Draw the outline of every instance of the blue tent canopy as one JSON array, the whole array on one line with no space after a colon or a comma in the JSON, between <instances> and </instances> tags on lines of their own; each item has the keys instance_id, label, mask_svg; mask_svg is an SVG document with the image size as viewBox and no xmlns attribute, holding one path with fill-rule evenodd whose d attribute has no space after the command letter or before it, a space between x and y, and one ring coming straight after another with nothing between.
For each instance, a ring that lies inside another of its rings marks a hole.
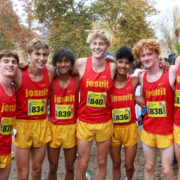
<instances>
[{"instance_id":1,"label":"blue tent canopy","mask_svg":"<svg viewBox=\"0 0 180 180\"><path fill-rule=\"evenodd\" d=\"M105 58L109 57L110 58L116 59L116 57L107 51L106 50L105 57Z\"/></svg>"}]
</instances>

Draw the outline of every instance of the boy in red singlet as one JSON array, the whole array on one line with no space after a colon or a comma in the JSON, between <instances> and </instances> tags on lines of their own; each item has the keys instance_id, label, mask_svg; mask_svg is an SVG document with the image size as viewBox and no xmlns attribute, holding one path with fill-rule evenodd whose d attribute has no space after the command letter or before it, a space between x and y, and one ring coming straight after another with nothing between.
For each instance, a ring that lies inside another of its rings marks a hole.
<instances>
[{"instance_id":1,"label":"boy in red singlet","mask_svg":"<svg viewBox=\"0 0 180 180\"><path fill-rule=\"evenodd\" d=\"M11 154L12 134L14 120L16 108L16 99L14 90L12 87L12 82L16 74L18 67L19 59L18 55L14 52L10 50L3 50L1 51L0 52L0 110L1 108L0 115L0 179L3 180L8 180L9 174L10 174L11 164L11 158L12 160Z\"/></svg>"},{"instance_id":2,"label":"boy in red singlet","mask_svg":"<svg viewBox=\"0 0 180 180\"><path fill-rule=\"evenodd\" d=\"M180 63L179 65L180 60L180 56L178 56L175 62L177 69L176 86L175 96L174 113L174 133L173 131L174 137L174 142L175 152L178 163L178 169L177 180L180 180ZM176 35L178 39L178 43L180 44L180 24L179 24L175 31L175 35Z\"/></svg>"},{"instance_id":3,"label":"boy in red singlet","mask_svg":"<svg viewBox=\"0 0 180 180\"><path fill-rule=\"evenodd\" d=\"M17 132L15 135L14 146L15 144L15 157L17 169L17 179L28 179L29 175L30 157L31 159L31 180L41 180L41 174L42 164L45 156L46 148L46 144L52 139L48 120L46 119L47 115L47 106L51 81L55 73L54 67L49 65L49 66L46 65L48 58L49 52L49 48L47 44L43 41L37 39L33 39L27 46L28 56L31 62L27 70L18 71L15 81L17 89L16 90L17 107L16 114L16 119L14 127Z\"/></svg>"},{"instance_id":4,"label":"boy in red singlet","mask_svg":"<svg viewBox=\"0 0 180 180\"><path fill-rule=\"evenodd\" d=\"M115 64L113 63L106 62L104 58L106 52L111 44L111 39L105 31L101 30L95 30L88 35L87 42L90 43L90 48L92 53L92 57L78 59L75 64L75 71L79 73L80 81L80 104L79 108L77 128L78 148L78 156L79 154L78 167L76 177L77 180L84 180L86 171L88 166L89 157L93 139L96 138L97 154L97 160L98 168L96 176L96 179L100 180L104 180L106 176L107 155L109 151L110 141L113 131L113 126L111 118L111 89L113 84L113 80L115 73Z\"/></svg>"},{"instance_id":5,"label":"boy in red singlet","mask_svg":"<svg viewBox=\"0 0 180 180\"><path fill-rule=\"evenodd\" d=\"M139 77L132 77L128 76L129 71L131 67L133 60L134 60L131 48L125 46L120 48L116 53L116 74L112 91L111 95L112 107L112 117L114 125L114 132L111 141L111 145L110 150L111 156L113 163L113 180L117 180L121 179L121 169L120 171L121 163L121 148L123 143L125 150L125 161L126 175L128 180L132 179L134 172L134 162L136 154L137 148L137 143L139 138L139 134L136 122L135 107L135 101L134 96L136 87L139 82Z\"/></svg>"},{"instance_id":6,"label":"boy in red singlet","mask_svg":"<svg viewBox=\"0 0 180 180\"><path fill-rule=\"evenodd\" d=\"M145 171L144 176L146 180L154 180L154 171L156 160L156 156L157 148L160 149L162 161L162 167L164 178L170 180L174 179L172 168L172 163L174 150L173 145L173 127L174 113L173 109L174 105L174 96L176 73L176 66L171 66L170 70L165 72L159 67L159 63L160 47L158 43L154 40L150 39L142 39L134 46L133 50L135 58L140 60L144 66L147 70L146 72L141 74L140 79L142 90L142 94L144 98L147 110L143 123L143 129L141 137L143 144L143 150L145 161Z\"/></svg>"},{"instance_id":7,"label":"boy in red singlet","mask_svg":"<svg viewBox=\"0 0 180 180\"><path fill-rule=\"evenodd\" d=\"M72 76L71 77L71 73L75 60L75 58L71 51L67 49L59 49L54 53L52 61L53 65L57 68L58 73L58 77L54 78L51 89L50 104L50 114L49 118L51 122L50 123L52 134L52 140L49 144L48 149L49 171L48 180L57 180L57 172L59 156L61 147L63 147L64 152L66 172L65 179L70 180L74 180L74 164L76 157L76 143L77 145L76 136L76 123L78 112L78 89L79 89L77 80Z\"/></svg>"}]
</instances>

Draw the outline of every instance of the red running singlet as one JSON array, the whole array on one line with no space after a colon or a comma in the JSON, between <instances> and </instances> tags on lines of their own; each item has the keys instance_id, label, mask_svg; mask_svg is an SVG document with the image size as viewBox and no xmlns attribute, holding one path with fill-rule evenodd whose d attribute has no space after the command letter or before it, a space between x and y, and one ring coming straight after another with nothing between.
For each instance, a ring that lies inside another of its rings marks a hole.
<instances>
[{"instance_id":1,"label":"red running singlet","mask_svg":"<svg viewBox=\"0 0 180 180\"><path fill-rule=\"evenodd\" d=\"M148 82L147 79L147 72L145 72L143 80L143 94L145 101L146 106L147 108L147 112L143 121L143 127L147 132L156 134L165 135L171 134L173 130L174 106L174 91L170 85L169 82L169 71L165 72L163 72L163 73L159 80L158 80L154 82Z\"/></svg>"},{"instance_id":2,"label":"red running singlet","mask_svg":"<svg viewBox=\"0 0 180 180\"><path fill-rule=\"evenodd\" d=\"M32 120L45 119L47 116L47 108L48 100L49 96L50 82L47 69L46 66L43 71L43 79L40 81L36 82L32 81L27 70L23 70L22 73L22 83L17 92L16 95L17 104L16 119L27 119Z\"/></svg>"},{"instance_id":3,"label":"red running singlet","mask_svg":"<svg viewBox=\"0 0 180 180\"><path fill-rule=\"evenodd\" d=\"M176 85L175 100L174 109L175 113L174 114L174 122L176 126L180 126L180 63L177 70Z\"/></svg>"},{"instance_id":4,"label":"red running singlet","mask_svg":"<svg viewBox=\"0 0 180 180\"><path fill-rule=\"evenodd\" d=\"M85 71L83 76L80 81L80 104L78 116L79 120L89 123L103 123L108 122L111 118L111 88L112 90L113 81L111 77L110 67L110 63L106 61L106 65L104 71L99 73L95 72L92 67L92 59L90 56L87 60Z\"/></svg>"},{"instance_id":5,"label":"red running singlet","mask_svg":"<svg viewBox=\"0 0 180 180\"><path fill-rule=\"evenodd\" d=\"M113 85L111 98L112 104L112 119L114 124L117 125L125 125L130 124L136 121L135 108L135 102L133 94L133 86L131 77L128 77L128 81L126 85L122 88L117 88L114 83L114 85Z\"/></svg>"},{"instance_id":6,"label":"red running singlet","mask_svg":"<svg viewBox=\"0 0 180 180\"><path fill-rule=\"evenodd\" d=\"M69 124L76 123L78 111L78 94L77 83L75 78L71 76L70 78L70 82L67 88L66 89L62 89L59 84L59 80L58 77L54 79L52 86L50 104L50 114L49 118L52 123L57 124Z\"/></svg>"},{"instance_id":7,"label":"red running singlet","mask_svg":"<svg viewBox=\"0 0 180 180\"><path fill-rule=\"evenodd\" d=\"M15 119L16 105L16 99L15 94L13 89L12 88L13 94L12 96L8 96L5 92L3 88L0 83L0 110L1 108L0 115L0 155L7 155L11 153L12 136L14 117Z\"/></svg>"}]
</instances>

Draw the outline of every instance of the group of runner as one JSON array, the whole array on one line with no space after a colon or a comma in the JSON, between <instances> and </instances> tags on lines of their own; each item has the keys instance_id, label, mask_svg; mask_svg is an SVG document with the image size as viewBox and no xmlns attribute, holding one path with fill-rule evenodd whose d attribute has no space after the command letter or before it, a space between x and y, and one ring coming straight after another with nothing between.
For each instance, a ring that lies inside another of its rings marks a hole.
<instances>
[{"instance_id":1,"label":"group of runner","mask_svg":"<svg viewBox=\"0 0 180 180\"><path fill-rule=\"evenodd\" d=\"M159 45L155 40L147 39L143 39L136 43L133 49L125 46L120 48L116 54L116 63L104 60L104 56L111 44L112 40L110 35L106 32L102 30L94 30L88 34L87 42L90 46L92 56L87 58L80 58L75 63L75 58L72 52L65 48L57 49L52 58L52 65L47 65L49 50L49 46L43 41L34 38L27 46L28 56L30 60L30 64L27 69L23 70L18 69L19 57L14 51L4 50L0 52L0 109L1 124L0 135L0 175L2 180L7 180L9 176L11 165L11 145L12 133L15 152L15 158L17 170L17 180L24 180L29 178L29 168L30 170L31 180L40 180L43 161L47 148L49 164L48 180L57 179L57 172L59 156L61 146L64 150L66 172L65 179L69 180L74 178L74 164L76 157L76 152L78 152L78 165L76 175L76 180L85 180L92 143L94 138L96 140L97 154L97 168L96 179L100 180L104 180L106 176L107 158L108 153L110 152L113 164L112 171L114 180L121 178L121 149L123 144L125 148L125 161L126 175L128 180L132 179L134 172L134 164L137 148L137 143L139 139L139 134L136 122L135 109L135 99L138 104L146 105L147 111L144 120L143 129L141 137L143 144L143 149L145 161L145 179L149 180L154 179L154 172L157 147L161 152L163 172L165 179L173 179L172 164L174 149L174 139L175 141L175 150L178 162L180 164L180 120L178 119L180 108L180 86L180 82L179 78L180 74L179 59L178 58L175 65L170 67L168 71L164 72L160 65L159 57L160 51ZM139 77L130 77L129 73L134 57L142 62L147 71L142 73ZM140 80L141 86L142 96L134 96L136 87ZM49 122L47 119L48 105L50 108ZM180 169L177 176L180 180ZM180 27L176 32L180 35ZM174 132L173 136L173 124L175 123ZM80 90L80 104L79 101L79 88Z\"/></svg>"}]
</instances>

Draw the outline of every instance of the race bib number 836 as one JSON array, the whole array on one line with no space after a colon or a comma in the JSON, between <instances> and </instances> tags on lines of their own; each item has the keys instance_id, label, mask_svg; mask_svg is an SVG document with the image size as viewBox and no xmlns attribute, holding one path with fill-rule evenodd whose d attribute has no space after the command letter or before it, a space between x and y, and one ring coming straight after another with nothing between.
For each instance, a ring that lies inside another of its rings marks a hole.
<instances>
[{"instance_id":1,"label":"race bib number 836","mask_svg":"<svg viewBox=\"0 0 180 180\"><path fill-rule=\"evenodd\" d=\"M112 113L113 123L126 123L130 121L131 119L131 112L130 107L126 107L128 108L124 108L116 109L112 110Z\"/></svg>"}]
</instances>

